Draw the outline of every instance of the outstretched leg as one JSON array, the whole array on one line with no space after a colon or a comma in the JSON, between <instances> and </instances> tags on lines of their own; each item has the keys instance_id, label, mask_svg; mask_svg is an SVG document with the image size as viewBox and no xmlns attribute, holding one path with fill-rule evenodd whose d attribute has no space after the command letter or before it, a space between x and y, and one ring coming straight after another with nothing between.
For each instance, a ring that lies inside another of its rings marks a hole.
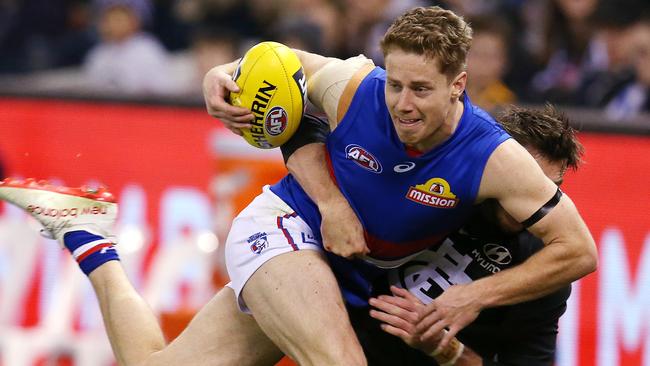
<instances>
[{"instance_id":1,"label":"outstretched leg","mask_svg":"<svg viewBox=\"0 0 650 366\"><path fill-rule=\"evenodd\" d=\"M95 291L104 321L107 334L118 363L122 365L142 365L154 353L161 350L165 347L164 337L156 318L152 311L142 298L138 295L123 271L120 263L116 261L111 261L105 263L90 273L89 278Z\"/></svg>"},{"instance_id":2,"label":"outstretched leg","mask_svg":"<svg viewBox=\"0 0 650 366\"><path fill-rule=\"evenodd\" d=\"M186 329L171 343L165 347L160 328L151 310L130 284L118 262L113 261L101 266L91 273L89 277L95 290L113 349L120 364L127 365L226 365L240 366L272 365L279 361L283 354L260 329L253 317L238 311L233 290L225 287L206 304L192 320Z\"/></svg>"},{"instance_id":3,"label":"outstretched leg","mask_svg":"<svg viewBox=\"0 0 650 366\"><path fill-rule=\"evenodd\" d=\"M238 311L233 291L226 288L220 292L197 314L188 327L176 340L166 347L161 329L153 312L135 290L122 269L114 244L112 229L117 213L117 205L112 195L104 190L61 188L31 180L23 181L6 180L0 183L0 198L23 208L40 222L48 235L58 240L60 244L70 251L79 264L83 272L88 275L99 302L107 333L117 360L122 365L251 365L272 364L283 355L259 328L253 318Z\"/></svg>"}]
</instances>

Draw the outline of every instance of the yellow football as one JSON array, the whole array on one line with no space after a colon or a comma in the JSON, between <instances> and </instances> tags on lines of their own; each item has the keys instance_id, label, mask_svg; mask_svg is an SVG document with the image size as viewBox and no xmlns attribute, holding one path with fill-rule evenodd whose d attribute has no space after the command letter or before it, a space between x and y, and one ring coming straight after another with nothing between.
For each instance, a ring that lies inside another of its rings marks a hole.
<instances>
[{"instance_id":1,"label":"yellow football","mask_svg":"<svg viewBox=\"0 0 650 366\"><path fill-rule=\"evenodd\" d=\"M232 77L240 89L240 93L230 93L230 101L233 105L246 107L252 111L254 118L251 129L242 130L244 139L250 144L256 147L265 149L277 147L283 144L294 134L298 127L305 111L306 99L306 80L302 66L298 57L291 49L280 43L267 41L260 43L249 49L241 60Z\"/></svg>"}]
</instances>

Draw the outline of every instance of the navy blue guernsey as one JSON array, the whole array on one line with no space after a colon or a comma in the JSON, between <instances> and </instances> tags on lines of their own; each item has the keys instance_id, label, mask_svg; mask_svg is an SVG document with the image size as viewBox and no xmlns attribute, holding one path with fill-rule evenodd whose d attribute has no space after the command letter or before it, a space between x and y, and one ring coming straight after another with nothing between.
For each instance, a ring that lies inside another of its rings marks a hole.
<instances>
[{"instance_id":1,"label":"navy blue guernsey","mask_svg":"<svg viewBox=\"0 0 650 366\"><path fill-rule=\"evenodd\" d=\"M408 289L425 303L429 303L451 286L477 280L521 264L544 247L544 243L526 231L515 234L504 233L481 212L477 212L462 229L451 234L440 247L430 249L397 269L392 270L385 276L379 277L374 283L373 296L390 294L389 285L393 284ZM554 362L559 319L566 310L566 302L571 292L571 286L567 285L556 291L537 299L512 305L484 309L475 320L459 332L457 336L463 343L481 356L485 365L549 366ZM402 340L387 333L380 328L380 322L369 316L369 307L348 307L351 321L366 355L369 366L407 365L412 366L437 365L430 356L406 345Z\"/></svg>"},{"instance_id":2,"label":"navy blue guernsey","mask_svg":"<svg viewBox=\"0 0 650 366\"><path fill-rule=\"evenodd\" d=\"M409 256L440 243L446 236L460 227L470 215L476 199L484 168L489 157L497 146L510 137L487 113L475 106L464 95L464 112L455 131L446 141L420 156L411 157L397 135L384 100L385 70L376 68L366 76L357 89L348 110L336 129L328 137L326 145L332 171L338 186L359 217L364 229L373 262L385 266L395 266L407 260ZM363 260L350 261L330 254L330 262L349 303L364 305L370 292L370 280L383 271ZM305 220L320 242L320 216L316 206L292 176L288 176L270 188Z\"/></svg>"}]
</instances>

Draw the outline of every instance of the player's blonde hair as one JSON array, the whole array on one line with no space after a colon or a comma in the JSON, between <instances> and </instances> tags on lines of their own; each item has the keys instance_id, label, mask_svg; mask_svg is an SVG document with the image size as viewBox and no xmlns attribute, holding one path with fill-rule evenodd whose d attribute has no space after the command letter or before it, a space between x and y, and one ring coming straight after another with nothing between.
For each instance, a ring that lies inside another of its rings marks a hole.
<instances>
[{"instance_id":1,"label":"player's blonde hair","mask_svg":"<svg viewBox=\"0 0 650 366\"><path fill-rule=\"evenodd\" d=\"M466 69L466 58L472 42L472 29L464 19L453 12L436 6L429 7L418 7L408 11L395 20L385 34L380 44L385 57L394 47L405 51L427 56L437 61L439 71L451 79Z\"/></svg>"}]
</instances>

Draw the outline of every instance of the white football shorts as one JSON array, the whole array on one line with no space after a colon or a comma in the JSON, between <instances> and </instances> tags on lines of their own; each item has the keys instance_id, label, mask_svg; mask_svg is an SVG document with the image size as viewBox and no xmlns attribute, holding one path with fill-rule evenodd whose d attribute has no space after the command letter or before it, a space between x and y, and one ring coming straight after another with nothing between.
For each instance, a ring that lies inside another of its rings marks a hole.
<instances>
[{"instance_id":1,"label":"white football shorts","mask_svg":"<svg viewBox=\"0 0 650 366\"><path fill-rule=\"evenodd\" d=\"M240 310L246 313L250 313L241 296L242 290L248 280L264 263L272 258L285 253L306 249L310 250L323 251L321 243L315 239L312 231L303 219L297 216L296 212L270 190L269 185L263 187L263 192L254 199L233 221L225 246L226 266L231 282L226 285L234 290Z\"/></svg>"}]
</instances>

